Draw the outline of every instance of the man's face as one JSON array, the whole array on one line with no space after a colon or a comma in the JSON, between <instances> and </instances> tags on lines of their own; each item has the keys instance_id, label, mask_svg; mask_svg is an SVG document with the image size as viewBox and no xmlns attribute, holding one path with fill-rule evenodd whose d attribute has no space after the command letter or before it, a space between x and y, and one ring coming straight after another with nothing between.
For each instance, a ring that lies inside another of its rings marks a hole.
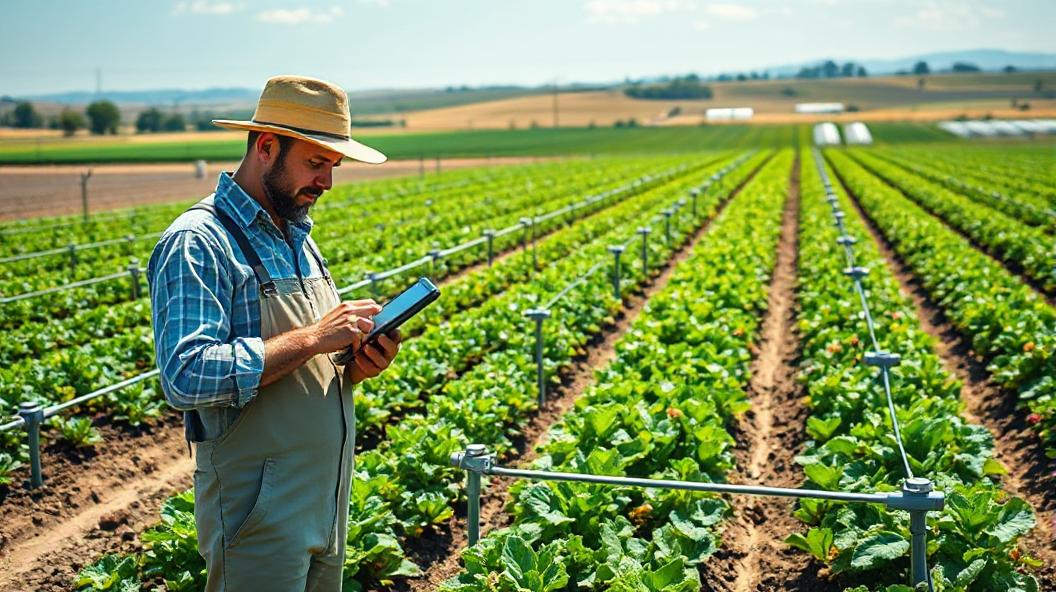
<instances>
[{"instance_id":1,"label":"man's face","mask_svg":"<svg viewBox=\"0 0 1056 592\"><path fill-rule=\"evenodd\" d=\"M277 138L272 138L273 149L279 152L271 163L262 180L265 192L279 216L284 219L298 223L305 219L311 206L316 202L323 192L331 188L333 183L333 168L340 166L341 154L304 141L294 139L288 142L286 148L281 150Z\"/></svg>"}]
</instances>

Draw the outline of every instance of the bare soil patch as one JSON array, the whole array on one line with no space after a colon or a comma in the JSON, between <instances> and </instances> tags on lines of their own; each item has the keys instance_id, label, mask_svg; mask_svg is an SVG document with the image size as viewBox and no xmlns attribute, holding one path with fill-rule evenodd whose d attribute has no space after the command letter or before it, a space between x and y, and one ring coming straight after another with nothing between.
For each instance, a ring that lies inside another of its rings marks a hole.
<instances>
[{"instance_id":1,"label":"bare soil patch","mask_svg":"<svg viewBox=\"0 0 1056 592\"><path fill-rule=\"evenodd\" d=\"M209 163L204 178L196 179L194 163L150 164L124 164L89 166L78 165L0 166L0 220L14 220L42 216L76 214L82 211L80 174L91 168L93 176L89 180L89 210L96 212L136 206L185 201L189 203L213 192L219 172L233 170L238 162ZM394 177L417 175L422 171L428 176L436 172L436 160L391 161L378 167L349 163L335 170L335 184L339 184ZM493 165L525 164L537 160L529 157L442 159L439 168L444 170Z\"/></svg>"},{"instance_id":2,"label":"bare soil patch","mask_svg":"<svg viewBox=\"0 0 1056 592\"><path fill-rule=\"evenodd\" d=\"M131 544L136 534L156 521L161 504L168 496L191 487L193 462L189 456L179 416L173 412L153 427L138 429L104 423L106 418L98 418L104 440L99 446L87 451L73 449L61 441L43 449L42 463L45 482L43 487L32 491L24 483L3 493L0 503L0 590L68 590L73 577L82 567L104 553L120 550Z\"/></svg>"}]
</instances>

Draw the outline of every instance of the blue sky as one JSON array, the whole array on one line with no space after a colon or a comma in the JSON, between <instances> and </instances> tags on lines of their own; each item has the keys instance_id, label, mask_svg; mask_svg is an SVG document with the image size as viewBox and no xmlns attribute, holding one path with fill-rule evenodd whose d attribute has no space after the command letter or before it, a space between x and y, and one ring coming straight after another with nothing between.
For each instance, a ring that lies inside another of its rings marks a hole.
<instances>
[{"instance_id":1,"label":"blue sky","mask_svg":"<svg viewBox=\"0 0 1056 592\"><path fill-rule=\"evenodd\" d=\"M104 88L115 90L233 86L259 87L268 76L280 73L308 74L337 82L349 90L500 83L539 84L552 82L599 81L694 71L703 74L806 61L821 58L890 58L951 49L997 48L1018 51L1056 52L1056 0L728 0L721 2L698 0L303 0L7 0L0 25L0 94L24 94L95 89L95 68L101 68Z\"/></svg>"}]
</instances>

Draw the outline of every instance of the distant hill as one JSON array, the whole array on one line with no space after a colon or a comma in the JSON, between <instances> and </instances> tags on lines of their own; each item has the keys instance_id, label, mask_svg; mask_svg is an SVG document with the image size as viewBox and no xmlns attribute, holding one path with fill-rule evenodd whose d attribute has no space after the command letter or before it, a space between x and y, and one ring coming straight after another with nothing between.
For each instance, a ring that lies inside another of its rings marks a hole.
<instances>
[{"instance_id":1,"label":"distant hill","mask_svg":"<svg viewBox=\"0 0 1056 592\"><path fill-rule=\"evenodd\" d=\"M226 111L251 112L260 94L260 89L242 88L211 88L202 90L163 89L136 91L105 91L98 95L93 92L81 91L24 96L17 98L39 102L66 105L82 105L98 99L110 100L123 107L141 108L147 106L177 107L181 110L220 108ZM393 114L532 95L550 93L550 86L531 87L521 86L487 86L481 87L454 86L445 88L395 89L376 89L350 92L349 97L354 115ZM561 86L561 92L574 92L599 89L599 85L572 84Z\"/></svg>"},{"instance_id":2,"label":"distant hill","mask_svg":"<svg viewBox=\"0 0 1056 592\"><path fill-rule=\"evenodd\" d=\"M836 58L831 57L795 64L789 64L761 69L769 72L772 77L792 77L804 66L812 66L830 59L838 63L842 63L850 61L864 66L870 75L892 74L900 70L911 70L914 64L921 60L927 62L932 71L949 70L955 62L966 62L974 64L986 71L998 71L1009 65L1024 70L1056 70L1056 53L1041 53L1013 52L996 49L978 49L972 50L937 52L891 59L861 59L849 57Z\"/></svg>"}]
</instances>

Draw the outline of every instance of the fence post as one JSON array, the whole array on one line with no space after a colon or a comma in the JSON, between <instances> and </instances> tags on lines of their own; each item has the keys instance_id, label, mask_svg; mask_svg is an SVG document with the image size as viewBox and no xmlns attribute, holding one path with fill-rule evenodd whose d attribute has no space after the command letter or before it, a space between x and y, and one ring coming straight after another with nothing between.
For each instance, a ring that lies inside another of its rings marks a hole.
<instances>
[{"instance_id":1,"label":"fence post","mask_svg":"<svg viewBox=\"0 0 1056 592\"><path fill-rule=\"evenodd\" d=\"M40 404L32 402L21 402L19 408L19 415L24 420L27 434L31 471L31 488L38 488L43 484L42 475L40 449L40 427L44 419L44 409Z\"/></svg>"},{"instance_id":2,"label":"fence post","mask_svg":"<svg viewBox=\"0 0 1056 592\"><path fill-rule=\"evenodd\" d=\"M69 258L69 263L71 272L75 271L77 264L76 245L72 243L67 246Z\"/></svg>"},{"instance_id":3,"label":"fence post","mask_svg":"<svg viewBox=\"0 0 1056 592\"><path fill-rule=\"evenodd\" d=\"M132 258L130 263L127 268L131 278L131 282L132 286L131 291L131 296L134 301L140 298L140 284L139 279L140 271L138 258Z\"/></svg>"},{"instance_id":4,"label":"fence post","mask_svg":"<svg viewBox=\"0 0 1056 592\"><path fill-rule=\"evenodd\" d=\"M82 205L83 221L87 224L89 217L88 194L88 181L92 174L92 170L90 167L86 172L80 174L82 199Z\"/></svg>"},{"instance_id":5,"label":"fence post","mask_svg":"<svg viewBox=\"0 0 1056 592\"><path fill-rule=\"evenodd\" d=\"M494 247L494 243L495 231L492 229L485 229L483 233L487 240L487 262L489 267L491 267L493 263L493 259L494 253L493 249Z\"/></svg>"},{"instance_id":6,"label":"fence post","mask_svg":"<svg viewBox=\"0 0 1056 592\"><path fill-rule=\"evenodd\" d=\"M540 407L545 403L546 397L546 381L543 354L543 341L542 328L544 320L550 316L550 311L545 309L528 309L524 314L535 321L535 334L536 338L535 357L537 374L538 396L538 402Z\"/></svg>"},{"instance_id":7,"label":"fence post","mask_svg":"<svg viewBox=\"0 0 1056 592\"><path fill-rule=\"evenodd\" d=\"M638 228L636 232L642 236L641 251L641 260L643 276L647 278L648 276L648 236L651 230L648 226Z\"/></svg>"},{"instance_id":8,"label":"fence post","mask_svg":"<svg viewBox=\"0 0 1056 592\"><path fill-rule=\"evenodd\" d=\"M625 249L624 245L614 245L607 248L612 253L614 258L612 279L614 291L614 295L617 300L621 300L621 289L620 285L621 279L620 256Z\"/></svg>"}]
</instances>

